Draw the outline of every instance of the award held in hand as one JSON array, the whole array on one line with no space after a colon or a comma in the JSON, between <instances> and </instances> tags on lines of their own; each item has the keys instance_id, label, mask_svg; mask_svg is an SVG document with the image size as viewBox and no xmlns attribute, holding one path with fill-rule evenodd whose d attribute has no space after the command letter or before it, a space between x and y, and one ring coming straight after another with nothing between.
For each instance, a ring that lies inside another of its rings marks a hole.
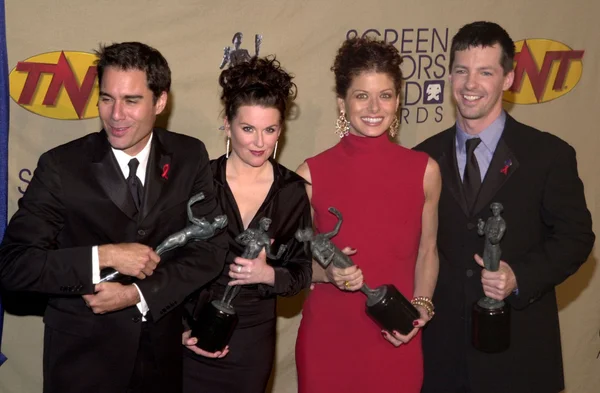
<instances>
[{"instance_id":1,"label":"award held in hand","mask_svg":"<svg viewBox=\"0 0 600 393\"><path fill-rule=\"evenodd\" d=\"M216 216L212 224L203 217L199 219L194 217L191 206L205 198L204 193L198 193L190 198L187 205L188 219L192 224L177 232L169 236L159 245L155 249L156 254L160 256L166 252L185 245L190 241L207 240L214 236L219 229L224 229L227 225L227 217L224 215ZM101 278L100 282L119 282L123 284L131 284L135 279L135 277L127 276L111 268L101 270Z\"/></svg>"},{"instance_id":2,"label":"award held in hand","mask_svg":"<svg viewBox=\"0 0 600 393\"><path fill-rule=\"evenodd\" d=\"M414 329L413 322L420 317L419 311L391 284L383 285L374 289L369 288L365 283L359 290L367 296L366 312L381 328L390 332L395 331L405 335ZM314 235L312 228L300 229L296 232L295 238L302 242L310 242L310 249L313 257L323 268L327 268L330 264L338 268L346 268L354 265L353 261L331 242L331 238L338 234L343 220L341 213L333 207L328 210L337 217L338 221L334 229L330 232Z\"/></svg>"},{"instance_id":3,"label":"award held in hand","mask_svg":"<svg viewBox=\"0 0 600 393\"><path fill-rule=\"evenodd\" d=\"M472 343L475 348L483 352L494 353L506 350L510 344L510 307L503 301L490 298L486 296L474 304L472 312ZM506 223L500 214L504 207L499 203L495 202L490 205L493 215L485 222L479 218L478 227L478 234L485 237L485 242L483 256L484 266L486 270L494 272L499 270L501 255L500 241L506 230Z\"/></svg>"},{"instance_id":4,"label":"award held in hand","mask_svg":"<svg viewBox=\"0 0 600 393\"><path fill-rule=\"evenodd\" d=\"M214 300L206 304L192 322L192 336L197 338L197 347L211 353L223 350L230 340L239 319L232 302L241 290L241 285L232 286L228 285L221 300ZM256 259L264 247L267 257L274 260L280 259L286 249L286 245L281 245L276 256L270 253L271 240L267 232L271 223L271 219L264 217L259 220L259 228L248 228L237 236L235 240L246 247L241 257L247 259Z\"/></svg>"}]
</instances>

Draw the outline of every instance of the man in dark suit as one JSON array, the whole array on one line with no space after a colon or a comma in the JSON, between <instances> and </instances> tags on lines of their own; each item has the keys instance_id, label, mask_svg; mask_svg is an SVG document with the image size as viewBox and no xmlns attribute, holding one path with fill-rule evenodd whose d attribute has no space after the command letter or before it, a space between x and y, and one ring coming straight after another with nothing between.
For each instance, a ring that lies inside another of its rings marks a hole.
<instances>
[{"instance_id":1,"label":"man in dark suit","mask_svg":"<svg viewBox=\"0 0 600 393\"><path fill-rule=\"evenodd\" d=\"M194 205L194 217L212 219L220 212L213 193L212 176L205 146L196 139L153 127L156 117L165 107L171 81L168 63L157 50L136 41L103 47L99 51L98 72L100 91L98 106L103 130L50 150L42 155L32 180L9 225L0 248L0 286L7 290L43 292L50 296L45 314L44 361L44 393L87 392L178 392L181 388L181 304L188 295L217 276L223 268L227 240L221 234L208 241L195 242L165 254L160 259L153 250L165 237L187 226L187 201L195 194L203 192L206 199ZM132 285L109 282L99 283L101 270L109 267L138 280Z\"/></svg>"},{"instance_id":2,"label":"man in dark suit","mask_svg":"<svg viewBox=\"0 0 600 393\"><path fill-rule=\"evenodd\" d=\"M440 256L440 273L434 299L436 314L423 333L424 363L425 368L423 393L557 393L564 389L560 336L555 287L576 271L587 258L594 243L591 219L584 197L583 185L578 175L574 149L559 138L520 123L502 110L502 94L512 85L515 44L503 28L491 22L475 22L462 27L452 41L450 60L450 80L457 107L457 124L416 146L439 162L443 180L439 209L438 249ZM471 345L471 306L485 294L490 298L507 301L511 309L510 348L499 353L482 353ZM501 243L502 257L499 270L494 272L483 269L483 262L479 256L483 252L484 238L477 235L477 219L488 220L492 201L503 204L507 230Z\"/></svg>"}]
</instances>

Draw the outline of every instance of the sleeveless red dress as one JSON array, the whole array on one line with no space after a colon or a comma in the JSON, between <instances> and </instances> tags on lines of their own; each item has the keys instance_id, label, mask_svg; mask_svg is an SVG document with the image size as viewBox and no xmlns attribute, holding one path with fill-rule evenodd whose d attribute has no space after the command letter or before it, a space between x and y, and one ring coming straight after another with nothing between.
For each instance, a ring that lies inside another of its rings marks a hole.
<instances>
[{"instance_id":1,"label":"sleeveless red dress","mask_svg":"<svg viewBox=\"0 0 600 393\"><path fill-rule=\"evenodd\" d=\"M410 150L391 142L385 134L376 138L360 137L349 134L333 147L314 157L307 160L312 180L312 205L314 209L314 224L318 233L331 231L338 219L326 209L333 205L342 213L344 220L339 234L331 240L341 249L347 246L357 249L357 253L350 258L362 269L366 283L372 288L385 284L394 284L410 301L414 288L414 273L421 233L421 219L424 202L423 179L428 159L427 154ZM356 393L383 392L418 393L421 388L423 371L420 333L408 343L397 348L383 338L381 331L365 312L365 295L360 292L341 291L331 283L316 284L305 302L296 345L296 358L300 393Z\"/></svg>"}]
</instances>

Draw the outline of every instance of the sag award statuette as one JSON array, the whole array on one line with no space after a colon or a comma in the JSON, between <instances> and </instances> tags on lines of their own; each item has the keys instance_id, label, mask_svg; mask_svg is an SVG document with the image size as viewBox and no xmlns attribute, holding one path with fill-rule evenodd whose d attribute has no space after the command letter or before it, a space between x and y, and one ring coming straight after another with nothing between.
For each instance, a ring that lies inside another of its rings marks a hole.
<instances>
[{"instance_id":1,"label":"sag award statuette","mask_svg":"<svg viewBox=\"0 0 600 393\"><path fill-rule=\"evenodd\" d=\"M204 218L199 219L194 217L191 208L192 205L205 198L204 194L200 192L189 199L187 206L188 219L192 224L177 232L169 236L159 245L155 249L156 254L160 256L166 252L185 245L190 241L202 240L206 240L214 236L218 230L226 227L227 223L227 216L224 215L216 216L212 224ZM133 282L134 277L124 275L111 268L101 270L101 278L100 282L119 282L127 284Z\"/></svg>"},{"instance_id":2,"label":"sag award statuette","mask_svg":"<svg viewBox=\"0 0 600 393\"><path fill-rule=\"evenodd\" d=\"M474 347L481 351L491 353L505 351L510 345L510 309L504 301L499 301L485 296L474 304L472 312L472 342ZM490 205L493 215L485 222L479 218L478 225L478 232L480 236L485 235L485 243L483 257L485 269L493 272L499 269L501 254L500 242L506 230L506 223L500 215L503 209L502 204L494 202Z\"/></svg>"},{"instance_id":3,"label":"sag award statuette","mask_svg":"<svg viewBox=\"0 0 600 393\"><path fill-rule=\"evenodd\" d=\"M420 317L418 310L391 284L383 285L372 290L364 283L360 290L367 296L366 307L366 313L382 328L390 332L395 331L405 335L414 330L413 321ZM335 227L331 232L314 235L312 229L299 229L295 235L296 239L301 242L310 242L310 249L315 260L325 269L331 263L338 268L346 268L354 265L353 261L329 240L339 233L343 219L341 213L333 207L327 209L339 219Z\"/></svg>"},{"instance_id":4,"label":"sag award statuette","mask_svg":"<svg viewBox=\"0 0 600 393\"><path fill-rule=\"evenodd\" d=\"M192 323L192 336L197 338L197 347L211 353L223 350L228 343L233 333L239 317L231 303L241 289L241 285L231 286L228 285L221 300L214 300L203 307L198 316ZM247 259L253 259L257 258L262 249L265 248L267 257L273 260L280 259L286 249L286 245L281 245L278 251L277 255L272 255L270 251L271 240L267 232L271 223L271 219L264 217L259 220L259 229L248 228L237 236L235 240L246 247L241 257Z\"/></svg>"}]
</instances>

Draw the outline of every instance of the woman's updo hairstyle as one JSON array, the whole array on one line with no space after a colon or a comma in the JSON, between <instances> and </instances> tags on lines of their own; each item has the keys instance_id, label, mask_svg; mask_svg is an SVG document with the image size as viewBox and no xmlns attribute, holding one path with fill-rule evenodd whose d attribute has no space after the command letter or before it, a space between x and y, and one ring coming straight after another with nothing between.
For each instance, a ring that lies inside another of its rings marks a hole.
<instances>
[{"instance_id":1,"label":"woman's updo hairstyle","mask_svg":"<svg viewBox=\"0 0 600 393\"><path fill-rule=\"evenodd\" d=\"M220 76L219 83L222 88L221 100L225 109L225 115L230 122L235 117L240 106L252 106L256 105L268 108L275 108L279 110L282 123L285 119L288 106L295 98L297 93L296 85L292 81L293 77L284 70L274 56L269 56L264 58L252 57L249 61L238 64L223 71Z\"/></svg>"},{"instance_id":2,"label":"woman's updo hairstyle","mask_svg":"<svg viewBox=\"0 0 600 393\"><path fill-rule=\"evenodd\" d=\"M360 38L356 37L345 41L339 49L331 69L334 73L335 77L335 85L336 93L339 98L345 98L353 78L364 72L374 72L387 74L394 82L396 94L400 94L402 79L402 75L400 67L402 60L398 50L391 44L368 37Z\"/></svg>"}]
</instances>

